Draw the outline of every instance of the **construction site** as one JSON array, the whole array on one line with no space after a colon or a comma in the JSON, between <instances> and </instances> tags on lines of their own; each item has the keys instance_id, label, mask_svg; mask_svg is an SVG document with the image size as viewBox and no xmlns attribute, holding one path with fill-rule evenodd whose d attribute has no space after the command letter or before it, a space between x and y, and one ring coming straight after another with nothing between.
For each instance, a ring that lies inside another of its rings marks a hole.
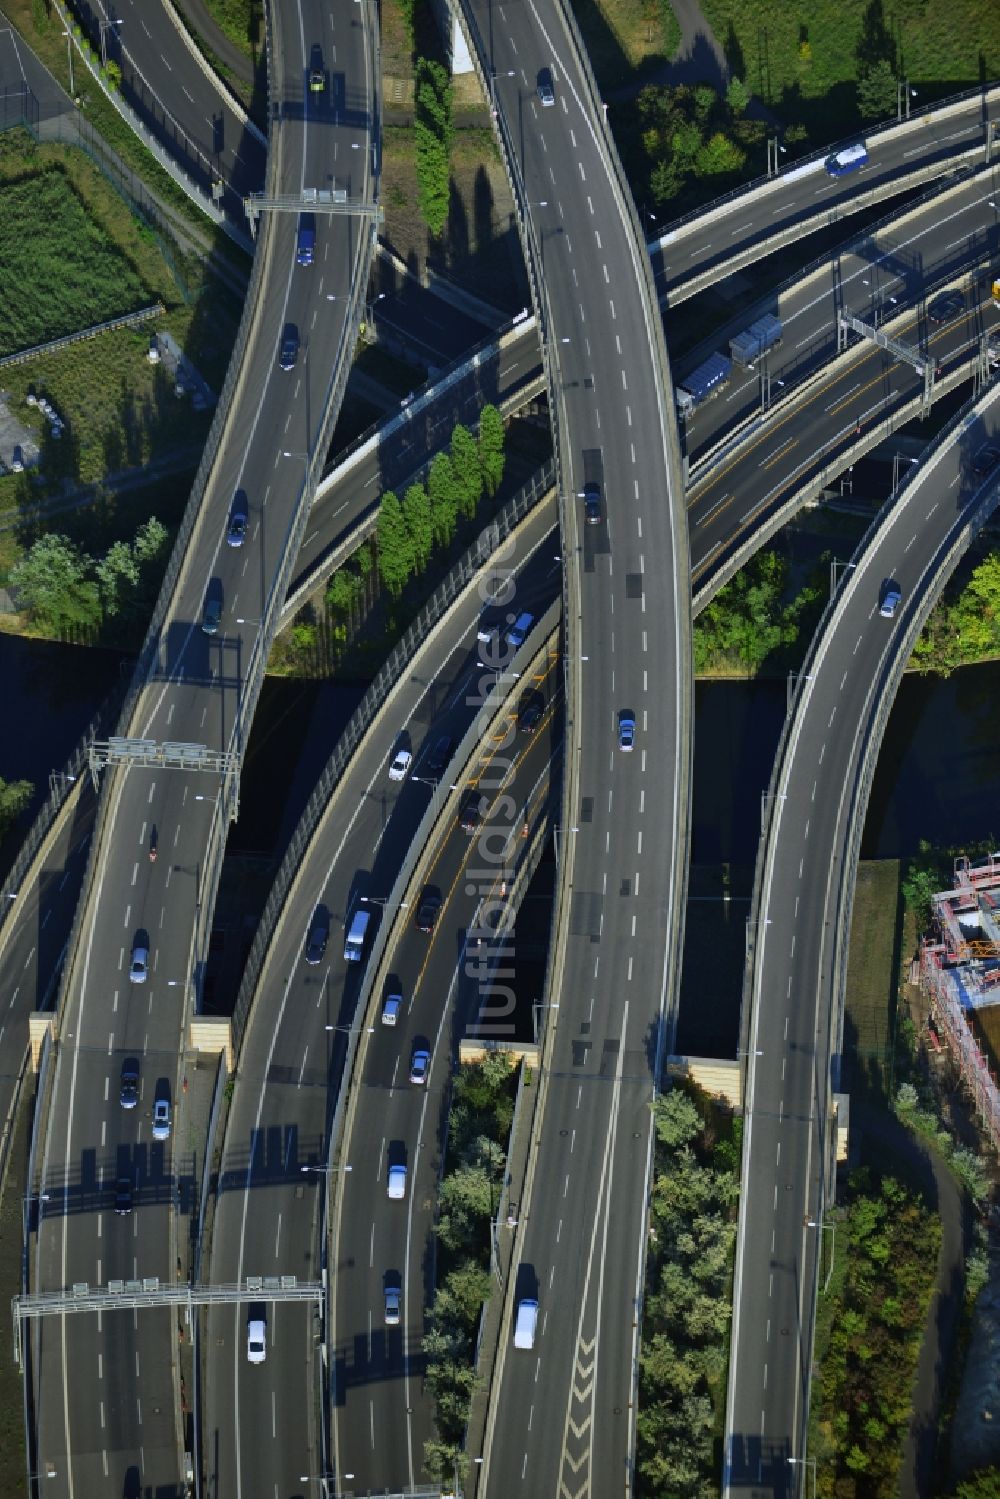
<instances>
[{"instance_id":1,"label":"construction site","mask_svg":"<svg viewBox=\"0 0 1000 1499\"><path fill-rule=\"evenodd\" d=\"M931 1000L931 1042L948 1047L975 1101L977 1112L995 1147L1000 1151L1000 984L1000 851L974 862L964 857L956 858L954 886L932 896L934 934L923 939L920 956L920 983Z\"/></svg>"}]
</instances>

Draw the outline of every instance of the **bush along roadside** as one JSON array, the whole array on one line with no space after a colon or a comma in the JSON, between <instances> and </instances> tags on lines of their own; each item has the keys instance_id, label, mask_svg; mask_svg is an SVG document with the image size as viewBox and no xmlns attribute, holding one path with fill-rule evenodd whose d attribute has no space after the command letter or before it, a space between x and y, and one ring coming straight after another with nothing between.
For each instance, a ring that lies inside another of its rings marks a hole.
<instances>
[{"instance_id":1,"label":"bush along roadside","mask_svg":"<svg viewBox=\"0 0 1000 1499\"><path fill-rule=\"evenodd\" d=\"M643 1499L684 1494L689 1499L718 1495L720 1477L713 1441L724 1403L742 1130L742 1120L720 1110L694 1090L674 1089L655 1102L656 1141L639 1380L637 1428L637 1494Z\"/></svg>"},{"instance_id":2,"label":"bush along roadside","mask_svg":"<svg viewBox=\"0 0 1000 1499\"><path fill-rule=\"evenodd\" d=\"M382 494L376 532L332 576L320 608L307 604L275 642L267 668L275 674L326 676L340 667L353 640L365 630L373 664L383 660L456 558L455 546L471 541L477 525L495 512L493 506L506 468L506 435L502 415L490 404L480 414L478 438L460 423L453 431L449 450L438 451L428 468L425 481L411 483L401 498L391 491Z\"/></svg>"},{"instance_id":3,"label":"bush along roadside","mask_svg":"<svg viewBox=\"0 0 1000 1499\"><path fill-rule=\"evenodd\" d=\"M912 1386L937 1266L942 1227L924 1200L890 1176L879 1177L866 1168L852 1173L837 1226L831 1289L818 1320L816 1352L819 1369L813 1384L813 1411L810 1456L816 1459L818 1499L866 1499L895 1494L903 1440L910 1421Z\"/></svg>"},{"instance_id":4,"label":"bush along roadside","mask_svg":"<svg viewBox=\"0 0 1000 1499\"><path fill-rule=\"evenodd\" d=\"M448 1143L438 1201L436 1275L436 1290L423 1341L426 1386L434 1401L437 1436L425 1444L424 1466L433 1480L445 1485L462 1476L467 1466L463 1438L476 1385L475 1357L478 1322L493 1285L490 1267L490 1226L499 1201L506 1167L506 1150L513 1119L518 1073L508 1053L500 1052L456 1069L448 1121Z\"/></svg>"}]
</instances>

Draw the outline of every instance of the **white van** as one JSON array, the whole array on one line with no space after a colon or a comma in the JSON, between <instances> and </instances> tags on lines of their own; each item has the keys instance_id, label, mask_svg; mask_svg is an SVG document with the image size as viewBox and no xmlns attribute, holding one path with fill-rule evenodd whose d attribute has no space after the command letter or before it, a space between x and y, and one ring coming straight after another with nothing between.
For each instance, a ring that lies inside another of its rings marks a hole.
<instances>
[{"instance_id":1,"label":"white van","mask_svg":"<svg viewBox=\"0 0 1000 1499\"><path fill-rule=\"evenodd\" d=\"M361 962L367 930L372 912L363 909L355 911L345 940L344 955L345 962Z\"/></svg>"},{"instance_id":2,"label":"white van","mask_svg":"<svg viewBox=\"0 0 1000 1499\"><path fill-rule=\"evenodd\" d=\"M514 1348L530 1350L534 1345L538 1314L538 1301L531 1299L522 1299L518 1304L515 1323L514 1338Z\"/></svg>"}]
</instances>

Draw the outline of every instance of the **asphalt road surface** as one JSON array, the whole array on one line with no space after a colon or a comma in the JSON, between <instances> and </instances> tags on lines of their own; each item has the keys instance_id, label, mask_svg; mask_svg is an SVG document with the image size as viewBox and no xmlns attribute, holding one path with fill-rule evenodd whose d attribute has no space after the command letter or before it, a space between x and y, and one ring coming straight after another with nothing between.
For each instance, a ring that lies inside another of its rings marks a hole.
<instances>
[{"instance_id":1,"label":"asphalt road surface","mask_svg":"<svg viewBox=\"0 0 1000 1499\"><path fill-rule=\"evenodd\" d=\"M425 766L441 736L460 738L477 709L468 699L478 678L476 632L483 606L472 589L404 683L388 721L371 732L337 787L336 803L314 838L263 970L246 1037L225 1142L209 1272L213 1281L233 1281L251 1274L293 1273L316 1279L321 1247L323 1173L330 1123L350 1033L361 1021L355 1010L363 966L343 961L345 925L363 897L378 918L430 797L450 796L449 766L432 776ZM318 1458L317 1354L300 1308L278 1306L270 1314L267 1364L251 1368L245 1359L246 1312L215 1309L208 1316L205 1344L208 1367L204 1451L209 1482L222 1494L257 1494L262 1475L282 1493ZM558 547L550 512L533 514L506 566L524 568L516 577L517 603L539 615L551 601L559 579ZM302 959L307 930L317 905L329 913L330 933L322 962L312 967ZM413 772L402 786L388 781L387 762L401 744L414 754ZM380 1464L404 1477L407 1469L403 1440L381 1444ZM430 1430L427 1406L413 1390L418 1454ZM362 1203L356 1232L368 1232ZM282 1433L280 1443L265 1439L272 1428Z\"/></svg>"},{"instance_id":2,"label":"asphalt road surface","mask_svg":"<svg viewBox=\"0 0 1000 1499\"><path fill-rule=\"evenodd\" d=\"M93 896L83 918L63 1006L62 1040L43 1158L43 1189L49 1197L38 1240L35 1286L41 1290L139 1276L173 1277L173 1145L149 1137L153 1097L169 1097L177 1110L177 1070L182 1026L202 955L193 951L204 859L220 784L210 776L136 768L108 772L107 836L91 855ZM228 747L255 640L299 507L306 456L317 439L331 373L345 347L344 298L364 256L361 229L346 217L318 223L315 264L295 266L295 221L287 215L265 225L257 247L268 263L259 310L248 346L238 397L161 636L161 657L134 716L135 731L148 738ZM37 1418L36 1468L52 1463L48 1494L119 1494L135 1470L151 1489L179 1484L179 1406L171 1315L158 1312L52 1319L38 1330L33 1361ZM307 99L305 77L312 45L319 44L362 80L367 76L361 27L334 33L318 2L307 11L302 46L284 46L290 75L281 82L290 102L282 158L288 189L314 181L340 153L347 157L357 197L368 191L368 117L336 125L329 98ZM229 509L237 488L247 493L249 523L242 547L226 545ZM118 1104L122 1065L130 1057L139 1060L139 1104L126 1110ZM291 322L299 330L299 359L291 371L277 367L283 328ZM149 944L149 969L145 983L129 982L129 960L135 940ZM116 1183L123 1176L134 1184L134 1210L122 1217L112 1212ZM206 596L222 599L218 631L210 636L200 628ZM148 857L155 834L157 861Z\"/></svg>"},{"instance_id":3,"label":"asphalt road surface","mask_svg":"<svg viewBox=\"0 0 1000 1499\"><path fill-rule=\"evenodd\" d=\"M832 1060L840 1045L835 1008L842 1003L835 939L842 880L853 881L853 870L841 871L853 816L865 820L859 771L861 745L886 691L893 693L900 674L894 663L897 636L942 580L938 565L945 543L968 507L991 484L971 474L972 457L988 439L1000 436L997 390L988 414L959 428L937 463L926 458L877 538L843 581L843 607L809 665L801 711L777 793L776 822L764 874L753 991L742 1193L733 1325L726 1494L781 1496L806 1492L805 1439L813 1339L816 1263L823 1207L833 1196L826 1173L830 1155ZM893 618L882 617L879 606L888 579L896 581L903 599Z\"/></svg>"}]
</instances>

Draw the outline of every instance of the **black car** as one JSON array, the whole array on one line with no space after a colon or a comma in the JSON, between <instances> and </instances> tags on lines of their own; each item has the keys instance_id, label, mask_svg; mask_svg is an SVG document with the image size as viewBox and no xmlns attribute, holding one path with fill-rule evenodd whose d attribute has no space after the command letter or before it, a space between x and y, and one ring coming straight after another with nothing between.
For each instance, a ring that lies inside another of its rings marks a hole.
<instances>
[{"instance_id":1,"label":"black car","mask_svg":"<svg viewBox=\"0 0 1000 1499\"><path fill-rule=\"evenodd\" d=\"M279 359L280 368L284 371L291 371L295 366L297 361L299 349L299 337L297 328L292 324L287 324L283 333L280 346Z\"/></svg>"},{"instance_id":2,"label":"black car","mask_svg":"<svg viewBox=\"0 0 1000 1499\"><path fill-rule=\"evenodd\" d=\"M117 1179L115 1193L115 1213L120 1216L130 1215L133 1209L133 1187L131 1179L126 1176L121 1176Z\"/></svg>"},{"instance_id":3,"label":"black car","mask_svg":"<svg viewBox=\"0 0 1000 1499\"><path fill-rule=\"evenodd\" d=\"M984 478L993 472L1000 460L1000 448L991 444L986 444L975 453L972 462L972 473L978 479Z\"/></svg>"},{"instance_id":4,"label":"black car","mask_svg":"<svg viewBox=\"0 0 1000 1499\"><path fill-rule=\"evenodd\" d=\"M140 1073L138 1060L134 1058L126 1058L122 1064L119 1099L121 1108L125 1110L134 1109L137 1105Z\"/></svg>"},{"instance_id":5,"label":"black car","mask_svg":"<svg viewBox=\"0 0 1000 1499\"><path fill-rule=\"evenodd\" d=\"M306 964L315 965L320 963L323 957L329 936L330 924L329 914L324 906L316 907L307 937L305 957Z\"/></svg>"},{"instance_id":6,"label":"black car","mask_svg":"<svg viewBox=\"0 0 1000 1499\"><path fill-rule=\"evenodd\" d=\"M449 762L454 748L454 739L450 736L442 736L436 743L426 763L426 770L428 775L435 776L441 774Z\"/></svg>"},{"instance_id":7,"label":"black car","mask_svg":"<svg viewBox=\"0 0 1000 1499\"><path fill-rule=\"evenodd\" d=\"M517 724L519 731L526 733L532 733L540 721L544 711L544 700L539 692L528 692L522 697L518 713Z\"/></svg>"},{"instance_id":8,"label":"black car","mask_svg":"<svg viewBox=\"0 0 1000 1499\"><path fill-rule=\"evenodd\" d=\"M929 321L935 324L944 324L959 316L966 308L966 297L959 289L952 289L943 292L933 298L927 307L927 314Z\"/></svg>"},{"instance_id":9,"label":"black car","mask_svg":"<svg viewBox=\"0 0 1000 1499\"><path fill-rule=\"evenodd\" d=\"M426 887L422 894L415 916L415 925L417 930L425 934L432 934L442 905L440 892Z\"/></svg>"},{"instance_id":10,"label":"black car","mask_svg":"<svg viewBox=\"0 0 1000 1499\"><path fill-rule=\"evenodd\" d=\"M584 498L585 520L588 525L599 525L602 519L601 487L595 483L587 483L584 488Z\"/></svg>"},{"instance_id":11,"label":"black car","mask_svg":"<svg viewBox=\"0 0 1000 1499\"><path fill-rule=\"evenodd\" d=\"M459 823L463 831L471 835L475 833L483 821L482 796L478 791L470 790L465 793L461 804L459 816Z\"/></svg>"}]
</instances>

